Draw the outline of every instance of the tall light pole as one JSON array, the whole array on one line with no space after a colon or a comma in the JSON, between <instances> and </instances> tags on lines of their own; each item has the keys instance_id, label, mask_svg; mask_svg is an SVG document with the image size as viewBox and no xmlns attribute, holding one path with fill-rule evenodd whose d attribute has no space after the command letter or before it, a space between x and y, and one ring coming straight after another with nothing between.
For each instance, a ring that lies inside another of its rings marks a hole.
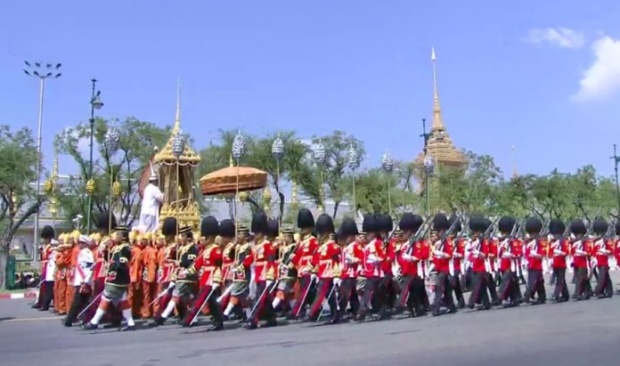
<instances>
[{"instance_id":1,"label":"tall light pole","mask_svg":"<svg viewBox=\"0 0 620 366\"><path fill-rule=\"evenodd\" d=\"M617 154L617 145L615 144L613 145L614 155L610 158L614 160L615 181L616 187L616 196L618 207L618 213L617 213L620 217L620 186L619 181L618 166L620 162L620 158Z\"/></svg>"},{"instance_id":2,"label":"tall light pole","mask_svg":"<svg viewBox=\"0 0 620 366\"><path fill-rule=\"evenodd\" d=\"M58 79L63 74L59 72L62 64L58 63L57 64L36 62L32 62L24 61L26 66L23 70L27 76L38 78L40 83L38 119L37 136L37 154L38 158L36 170L37 179L36 186L36 191L37 199L40 199L41 187L42 155L42 123L44 98L45 82L48 79ZM39 226L40 208L35 215L33 241L34 254L36 250L39 244ZM33 262L35 263L39 260L35 254Z\"/></svg>"},{"instance_id":3,"label":"tall light pole","mask_svg":"<svg viewBox=\"0 0 620 366\"><path fill-rule=\"evenodd\" d=\"M102 108L104 104L100 98L100 91L96 91L96 86L97 80L93 78L91 81L92 83L92 90L90 102L91 108L91 112L89 121L90 125L90 151L89 168L88 185L94 186L93 175L93 162L94 140L94 132L95 114L95 110L98 110ZM90 192L88 198L87 226L87 231L91 231L92 207L92 192Z\"/></svg>"}]
</instances>

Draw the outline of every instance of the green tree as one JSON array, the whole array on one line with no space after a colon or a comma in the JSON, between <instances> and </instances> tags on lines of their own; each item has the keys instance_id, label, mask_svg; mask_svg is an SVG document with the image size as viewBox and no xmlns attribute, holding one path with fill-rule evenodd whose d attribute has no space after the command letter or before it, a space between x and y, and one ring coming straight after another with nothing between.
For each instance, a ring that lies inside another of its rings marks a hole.
<instances>
[{"instance_id":1,"label":"green tree","mask_svg":"<svg viewBox=\"0 0 620 366\"><path fill-rule=\"evenodd\" d=\"M0 168L0 288L4 288L6 283L6 265L11 243L16 232L25 221L38 211L42 203L42 198L36 196L35 192L29 183L37 181L37 167L38 157L36 144L31 131L25 127L13 132L8 125L0 125Z\"/></svg>"},{"instance_id":2,"label":"green tree","mask_svg":"<svg viewBox=\"0 0 620 366\"><path fill-rule=\"evenodd\" d=\"M155 152L154 147L163 147L170 135L170 127L161 128L151 123L142 121L135 118L128 118L121 122L97 118L94 125L94 150L93 171L92 178L95 182L95 189L92 194L93 210L100 212L109 210L111 203L121 223L131 226L139 214L140 200L138 189L140 176ZM78 174L72 177L64 187L59 198L59 207L66 220L70 220L79 213L86 219L88 212L88 193L86 189L87 183L90 178L90 161L89 152L80 151L79 142L90 140L90 125L86 123L80 123L74 127L67 128L55 137L55 145L60 154L69 155L78 166ZM115 125L121 134L118 152L114 155L109 154L105 145L105 136L111 125ZM110 193L112 182L120 182L120 197L112 199Z\"/></svg>"}]
</instances>

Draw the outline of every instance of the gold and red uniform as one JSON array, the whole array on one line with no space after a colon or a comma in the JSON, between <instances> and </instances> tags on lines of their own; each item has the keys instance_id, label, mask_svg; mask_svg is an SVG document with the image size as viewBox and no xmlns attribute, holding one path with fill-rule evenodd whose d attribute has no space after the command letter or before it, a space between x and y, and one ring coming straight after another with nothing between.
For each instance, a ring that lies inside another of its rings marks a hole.
<instances>
[{"instance_id":1,"label":"gold and red uniform","mask_svg":"<svg viewBox=\"0 0 620 366\"><path fill-rule=\"evenodd\" d=\"M319 280L317 296L310 309L310 318L314 319L319 316L322 306L323 301L326 297L333 315L337 312L337 297L334 292L337 289L333 289L334 285L333 278L340 280L341 272L341 247L333 240L329 239L321 245L315 253L311 262L313 269Z\"/></svg>"}]
</instances>

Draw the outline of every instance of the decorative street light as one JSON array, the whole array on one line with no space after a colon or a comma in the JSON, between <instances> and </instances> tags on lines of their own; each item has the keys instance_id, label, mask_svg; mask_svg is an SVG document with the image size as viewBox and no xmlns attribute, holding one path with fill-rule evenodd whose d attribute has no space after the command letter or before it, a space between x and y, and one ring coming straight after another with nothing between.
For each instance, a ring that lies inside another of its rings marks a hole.
<instances>
[{"instance_id":1,"label":"decorative street light","mask_svg":"<svg viewBox=\"0 0 620 366\"><path fill-rule=\"evenodd\" d=\"M91 81L92 83L92 90L90 102L91 108L91 112L89 121L90 125L90 148L89 171L89 175L87 185L88 201L87 224L87 230L91 230L92 210L92 197L95 187L95 182L93 178L93 161L94 139L95 110L98 110L102 108L104 104L100 98L100 91L96 91L96 86L97 80L93 78Z\"/></svg>"},{"instance_id":2,"label":"decorative street light","mask_svg":"<svg viewBox=\"0 0 620 366\"><path fill-rule=\"evenodd\" d=\"M284 156L285 151L284 150L284 144L282 139L278 135L272 145L272 154L276 162L276 179L275 183L279 191L280 187L280 163ZM281 228L283 214L282 210L279 210L278 218L279 226Z\"/></svg>"},{"instance_id":3,"label":"decorative street light","mask_svg":"<svg viewBox=\"0 0 620 366\"><path fill-rule=\"evenodd\" d=\"M24 61L26 67L23 71L28 76L38 78L40 83L38 118L37 135L37 154L38 158L36 170L37 177L36 190L37 199L39 198L41 191L42 152L42 123L44 98L45 82L48 79L56 79L62 76L60 69L62 64L58 63L54 64L50 63L32 62ZM34 221L34 225L33 248L35 253L39 243L39 226L40 210L37 210ZM39 260L35 254L32 259L35 264Z\"/></svg>"},{"instance_id":4,"label":"decorative street light","mask_svg":"<svg viewBox=\"0 0 620 366\"><path fill-rule=\"evenodd\" d=\"M617 215L619 215L620 217L620 186L619 181L618 166L620 162L620 158L617 154L617 148L616 144L613 145L614 155L610 158L614 160L615 181L616 189L616 196L618 207L618 211Z\"/></svg>"},{"instance_id":5,"label":"decorative street light","mask_svg":"<svg viewBox=\"0 0 620 366\"><path fill-rule=\"evenodd\" d=\"M245 148L246 142L244 137L239 130L233 139L232 150L232 157L234 158L236 165L236 192L234 202L234 216L236 232L236 239L238 232L238 220L237 201L239 198L239 165L240 159L244 156L245 152Z\"/></svg>"},{"instance_id":6,"label":"decorative street light","mask_svg":"<svg viewBox=\"0 0 620 366\"><path fill-rule=\"evenodd\" d=\"M390 153L386 152L383 156L382 161L382 166L383 170L387 173L387 182L388 204L388 212L391 216L392 211L391 196L391 174L394 168L394 161Z\"/></svg>"},{"instance_id":7,"label":"decorative street light","mask_svg":"<svg viewBox=\"0 0 620 366\"><path fill-rule=\"evenodd\" d=\"M425 185L426 205L426 211L428 216L430 213L430 178L434 171L434 161L432 156L428 152L424 158Z\"/></svg>"},{"instance_id":8,"label":"decorative street light","mask_svg":"<svg viewBox=\"0 0 620 366\"><path fill-rule=\"evenodd\" d=\"M113 165L111 161L113 156L119 150L120 146L120 134L117 128L113 125L110 125L106 133L104 143L107 156L110 161L109 166L110 166L109 195L109 214L108 223L109 221L108 233L111 233L112 229L113 202L113 198L115 194L114 189L114 176Z\"/></svg>"},{"instance_id":9,"label":"decorative street light","mask_svg":"<svg viewBox=\"0 0 620 366\"><path fill-rule=\"evenodd\" d=\"M352 210L352 214L354 215L354 219L357 220L357 212L356 193L356 189L355 170L359 168L361 162L360 157L357 150L352 143L350 143L348 153L347 165L351 171L352 183L352 200L351 204Z\"/></svg>"},{"instance_id":10,"label":"decorative street light","mask_svg":"<svg viewBox=\"0 0 620 366\"><path fill-rule=\"evenodd\" d=\"M176 159L176 183L175 200L176 200L174 209L178 211L180 207L179 196L179 191L181 186L180 183L180 158L185 148L185 140L183 136L183 132L180 130L172 137L172 152Z\"/></svg>"},{"instance_id":11,"label":"decorative street light","mask_svg":"<svg viewBox=\"0 0 620 366\"><path fill-rule=\"evenodd\" d=\"M323 173L324 165L326 162L326 151L323 144L320 140L313 151L313 157L315 161L319 168L319 173L320 177L319 182L320 183L319 190L319 212L323 213L325 208L324 205L324 191L323 193L324 180Z\"/></svg>"}]
</instances>

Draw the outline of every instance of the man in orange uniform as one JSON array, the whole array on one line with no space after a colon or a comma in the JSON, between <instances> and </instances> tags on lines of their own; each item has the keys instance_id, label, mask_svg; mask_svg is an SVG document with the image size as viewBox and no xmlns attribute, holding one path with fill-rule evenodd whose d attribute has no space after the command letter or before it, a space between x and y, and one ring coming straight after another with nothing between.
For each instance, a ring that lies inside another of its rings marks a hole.
<instances>
[{"instance_id":1,"label":"man in orange uniform","mask_svg":"<svg viewBox=\"0 0 620 366\"><path fill-rule=\"evenodd\" d=\"M332 218L326 214L322 214L317 218L316 225L316 229L318 234L319 248L315 253L312 260L312 269L319 279L317 287L318 288L317 295L311 307L309 314L309 320L315 321L319 320L323 307L323 301L327 300L330 310L331 317L327 324L335 324L339 322L340 318L338 299L342 281L340 277L341 273L341 247L329 237L335 232L335 227Z\"/></svg>"},{"instance_id":2,"label":"man in orange uniform","mask_svg":"<svg viewBox=\"0 0 620 366\"><path fill-rule=\"evenodd\" d=\"M298 211L297 220L297 225L300 230L300 238L294 258L294 262L300 282L300 290L298 298L292 312L292 317L296 319L304 316L303 312L305 305L312 302L314 297L315 283L316 279L311 272L311 261L314 253L318 248L318 241L312 234L315 223L312 213L307 209L302 209Z\"/></svg>"},{"instance_id":3,"label":"man in orange uniform","mask_svg":"<svg viewBox=\"0 0 620 366\"><path fill-rule=\"evenodd\" d=\"M70 264L71 254L71 243L72 241L69 234L62 234L59 241L56 258L56 267L55 288L54 290L55 298L54 302L57 315L66 315L68 309L66 300L67 296L68 279L67 277L68 268Z\"/></svg>"},{"instance_id":4,"label":"man in orange uniform","mask_svg":"<svg viewBox=\"0 0 620 366\"><path fill-rule=\"evenodd\" d=\"M217 220L212 216L208 216L201 221L201 235L206 243L202 253L188 270L192 273L196 273L199 279L199 292L193 305L183 321L183 326L192 326L202 308L207 304L214 323L209 330L216 331L224 329L222 312L217 299L220 293L220 289L222 278L221 265L222 267L222 251L220 246L216 242L216 238L220 232L220 226Z\"/></svg>"},{"instance_id":5,"label":"man in orange uniform","mask_svg":"<svg viewBox=\"0 0 620 366\"><path fill-rule=\"evenodd\" d=\"M254 265L253 270L253 277L256 287L256 291L253 308L249 314L246 326L247 329L254 329L258 327L259 318L264 317L267 321L266 326L276 326L276 320L275 312L272 306L271 292L274 284L276 268L275 267L276 253L272 244L267 239L270 230L267 217L263 212L253 215L251 229L254 234L254 246L252 249L251 257Z\"/></svg>"},{"instance_id":6,"label":"man in orange uniform","mask_svg":"<svg viewBox=\"0 0 620 366\"><path fill-rule=\"evenodd\" d=\"M143 270L142 275L142 281L143 299L140 314L142 318L147 319L151 318L153 315L153 307L151 304L157 295L157 275L158 267L156 241L156 236L150 235L148 238L148 242L142 252L142 258L141 256Z\"/></svg>"},{"instance_id":7,"label":"man in orange uniform","mask_svg":"<svg viewBox=\"0 0 620 366\"><path fill-rule=\"evenodd\" d=\"M143 236L134 230L130 239L131 247L131 259L129 264L130 270L130 284L128 290L128 301L134 318L140 318L140 309L142 305L143 294L142 291L142 277L143 271L142 250L143 242L142 244Z\"/></svg>"},{"instance_id":8,"label":"man in orange uniform","mask_svg":"<svg viewBox=\"0 0 620 366\"><path fill-rule=\"evenodd\" d=\"M172 293L174 286L172 279L176 267L177 251L177 240L178 226L175 218L165 218L162 227L162 235L165 237L163 246L159 249L158 256L158 296L160 296L154 311L155 316L161 314L164 310L172 297Z\"/></svg>"},{"instance_id":9,"label":"man in orange uniform","mask_svg":"<svg viewBox=\"0 0 620 366\"><path fill-rule=\"evenodd\" d=\"M71 245L69 262L67 280L66 300L67 311L71 309L75 294L74 280L75 278L78 256L81 250L80 246L78 242L81 235L79 231L76 230L71 233Z\"/></svg>"}]
</instances>

